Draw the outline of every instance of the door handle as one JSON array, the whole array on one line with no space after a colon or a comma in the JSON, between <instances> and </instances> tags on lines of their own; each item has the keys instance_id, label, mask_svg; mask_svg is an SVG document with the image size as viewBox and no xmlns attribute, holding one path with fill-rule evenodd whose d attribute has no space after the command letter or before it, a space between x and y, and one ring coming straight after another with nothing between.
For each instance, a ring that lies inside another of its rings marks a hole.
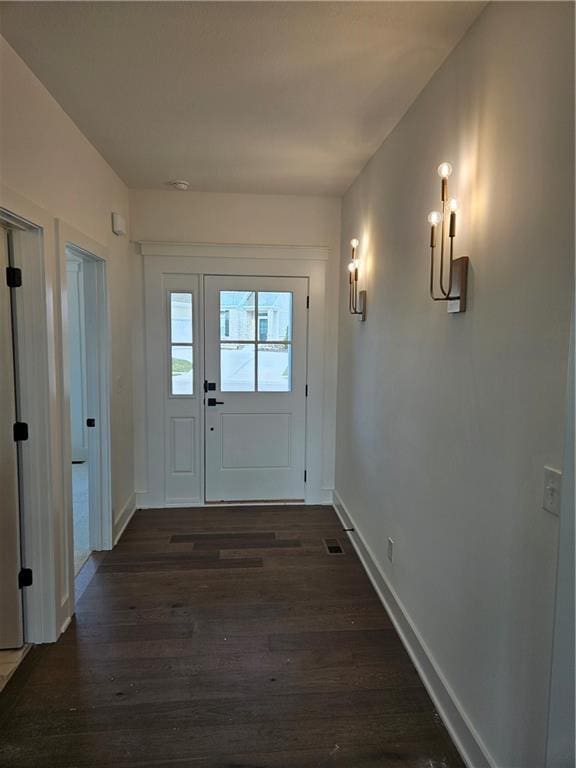
<instances>
[{"instance_id":1,"label":"door handle","mask_svg":"<svg viewBox=\"0 0 576 768\"><path fill-rule=\"evenodd\" d=\"M219 401L215 398L208 398L207 401L207 405L211 407L212 407L223 404L225 403L223 401Z\"/></svg>"},{"instance_id":2,"label":"door handle","mask_svg":"<svg viewBox=\"0 0 576 768\"><path fill-rule=\"evenodd\" d=\"M96 420L93 418L88 418L86 421L86 426L89 428L94 428L96 425Z\"/></svg>"}]
</instances>

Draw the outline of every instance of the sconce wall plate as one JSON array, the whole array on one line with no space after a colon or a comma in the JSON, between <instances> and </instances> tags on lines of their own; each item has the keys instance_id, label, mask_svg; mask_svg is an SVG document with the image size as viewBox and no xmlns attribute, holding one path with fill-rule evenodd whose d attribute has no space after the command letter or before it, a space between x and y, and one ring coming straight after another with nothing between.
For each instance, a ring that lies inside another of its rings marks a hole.
<instances>
[{"instance_id":1,"label":"sconce wall plate","mask_svg":"<svg viewBox=\"0 0 576 768\"><path fill-rule=\"evenodd\" d=\"M352 250L352 259L348 266L349 274L349 310L350 314L360 316L362 322L366 321L367 301L367 297L366 290L358 290L359 269L360 265L356 253L359 243L358 238L353 238L350 243Z\"/></svg>"},{"instance_id":2,"label":"sconce wall plate","mask_svg":"<svg viewBox=\"0 0 576 768\"><path fill-rule=\"evenodd\" d=\"M467 283L469 259L465 257L454 259L454 241L456 234L456 215L458 208L457 200L448 198L448 178L452 172L452 166L446 162L442 162L438 168L438 173L441 178L441 211L432 211L427 218L431 226L430 235L430 265L429 292L432 300L447 302L447 313L462 313L466 311L467 297ZM437 245L437 228L440 223L440 242L439 271L437 284L435 284L436 271L435 252ZM448 275L446 276L445 263L446 256L448 265Z\"/></svg>"},{"instance_id":3,"label":"sconce wall plate","mask_svg":"<svg viewBox=\"0 0 576 768\"><path fill-rule=\"evenodd\" d=\"M361 290L358 294L358 305L359 313L361 321L366 321L367 311L367 294L366 290Z\"/></svg>"},{"instance_id":4,"label":"sconce wall plate","mask_svg":"<svg viewBox=\"0 0 576 768\"><path fill-rule=\"evenodd\" d=\"M466 311L467 297L467 284L469 257L461 257L453 261L453 275L452 290L457 298L449 298L447 305L447 309L448 313L461 313Z\"/></svg>"}]
</instances>

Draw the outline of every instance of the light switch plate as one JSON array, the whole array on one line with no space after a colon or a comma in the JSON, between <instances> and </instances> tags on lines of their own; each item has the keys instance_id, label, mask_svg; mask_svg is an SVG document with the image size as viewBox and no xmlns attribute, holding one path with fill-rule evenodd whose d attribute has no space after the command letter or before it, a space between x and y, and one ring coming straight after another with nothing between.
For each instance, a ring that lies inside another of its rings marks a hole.
<instances>
[{"instance_id":1,"label":"light switch plate","mask_svg":"<svg viewBox=\"0 0 576 768\"><path fill-rule=\"evenodd\" d=\"M543 506L544 511L557 516L561 515L560 514L561 484L562 473L558 470L550 467L544 467L544 483Z\"/></svg>"},{"instance_id":2,"label":"light switch plate","mask_svg":"<svg viewBox=\"0 0 576 768\"><path fill-rule=\"evenodd\" d=\"M387 556L390 562L393 562L394 552L394 541L390 538L388 538L387 549Z\"/></svg>"}]
</instances>

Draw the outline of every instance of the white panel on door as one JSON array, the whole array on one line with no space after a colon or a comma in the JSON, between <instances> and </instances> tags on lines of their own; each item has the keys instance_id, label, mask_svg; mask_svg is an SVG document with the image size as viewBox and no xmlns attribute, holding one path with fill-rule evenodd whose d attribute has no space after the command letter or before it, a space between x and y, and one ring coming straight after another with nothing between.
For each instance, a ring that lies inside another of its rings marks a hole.
<instances>
[{"instance_id":1,"label":"white panel on door","mask_svg":"<svg viewBox=\"0 0 576 768\"><path fill-rule=\"evenodd\" d=\"M195 457L196 450L195 431L195 418L178 417L171 419L172 433L172 443L171 447L172 469L172 473L195 473Z\"/></svg>"},{"instance_id":2,"label":"white panel on door","mask_svg":"<svg viewBox=\"0 0 576 768\"><path fill-rule=\"evenodd\" d=\"M198 367L198 275L164 272L159 265L146 263L146 338L148 449L148 472L150 487L150 500L155 506L199 503L202 499L200 438L201 426L200 410L202 399Z\"/></svg>"},{"instance_id":3,"label":"white panel on door","mask_svg":"<svg viewBox=\"0 0 576 768\"><path fill-rule=\"evenodd\" d=\"M240 414L222 414L221 424L222 440L222 469L246 469L280 467L290 467L291 463L290 447L291 439L291 415L286 413L244 413Z\"/></svg>"},{"instance_id":4,"label":"white panel on door","mask_svg":"<svg viewBox=\"0 0 576 768\"><path fill-rule=\"evenodd\" d=\"M205 495L207 501L303 500L305 495L306 366L307 354L307 279L282 277L206 276L204 280L205 326L205 375L209 388L205 400Z\"/></svg>"}]
</instances>

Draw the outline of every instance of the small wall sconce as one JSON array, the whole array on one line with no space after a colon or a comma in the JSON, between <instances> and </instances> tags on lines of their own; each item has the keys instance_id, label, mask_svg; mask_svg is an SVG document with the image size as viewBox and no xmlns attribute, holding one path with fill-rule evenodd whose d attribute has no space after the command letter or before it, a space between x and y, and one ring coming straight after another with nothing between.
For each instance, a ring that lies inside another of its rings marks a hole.
<instances>
[{"instance_id":1,"label":"small wall sconce","mask_svg":"<svg viewBox=\"0 0 576 768\"><path fill-rule=\"evenodd\" d=\"M428 221L431 225L430 240L431 257L430 262L430 283L429 288L432 301L448 301L447 308L448 313L461 313L466 312L468 257L453 258L454 239L456 234L456 213L458 209L457 201L453 198L448 199L448 178L452 172L452 166L447 162L442 162L438 168L438 173L441 178L441 212L433 211L428 215ZM437 227L441 223L440 244L439 277L438 286L440 290L440 295L436 295L434 282L435 274L435 252L437 237ZM449 240L449 262L447 284L445 286L445 275L444 262L446 246L446 234ZM447 227L447 216L449 212L449 221Z\"/></svg>"},{"instance_id":2,"label":"small wall sconce","mask_svg":"<svg viewBox=\"0 0 576 768\"><path fill-rule=\"evenodd\" d=\"M352 259L348 266L349 274L349 314L361 316L362 321L366 321L366 290L358 291L358 281L360 264L357 255L357 249L359 245L359 239L353 238L350 243L352 250Z\"/></svg>"}]
</instances>

